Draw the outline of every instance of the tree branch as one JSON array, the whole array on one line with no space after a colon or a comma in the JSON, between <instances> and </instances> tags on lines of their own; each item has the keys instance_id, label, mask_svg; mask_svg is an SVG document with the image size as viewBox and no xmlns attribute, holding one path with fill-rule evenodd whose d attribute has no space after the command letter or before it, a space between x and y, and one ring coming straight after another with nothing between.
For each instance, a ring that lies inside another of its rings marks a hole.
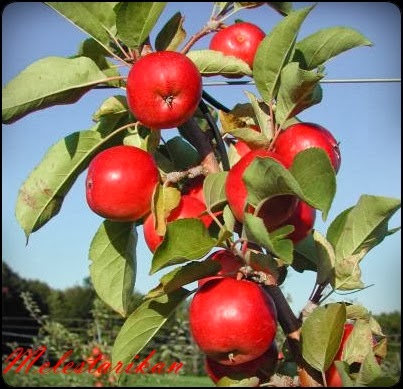
<instances>
[{"instance_id":1,"label":"tree branch","mask_svg":"<svg viewBox=\"0 0 403 389\"><path fill-rule=\"evenodd\" d=\"M196 120L193 118L188 121L182 125L178 127L180 134L190 143L194 146L200 155L202 159L201 165L202 165L205 171L205 175L212 173L220 172L221 170L217 160L215 156L214 151L210 142L208 134L202 131L198 125Z\"/></svg>"}]
</instances>

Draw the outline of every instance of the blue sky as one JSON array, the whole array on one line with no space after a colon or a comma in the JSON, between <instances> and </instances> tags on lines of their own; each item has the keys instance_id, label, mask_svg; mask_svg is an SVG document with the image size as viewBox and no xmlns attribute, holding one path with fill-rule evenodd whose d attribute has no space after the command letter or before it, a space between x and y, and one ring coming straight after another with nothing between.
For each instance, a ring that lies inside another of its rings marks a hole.
<instances>
[{"instance_id":1,"label":"blue sky","mask_svg":"<svg viewBox=\"0 0 403 389\"><path fill-rule=\"evenodd\" d=\"M19 187L50 146L72 132L87 129L92 125L91 116L104 99L116 91L97 90L87 94L75 105L58 106L32 114L11 125L2 125L2 259L23 277L41 280L56 288L63 288L79 284L89 275L88 249L91 241L102 220L89 209L86 203L84 184L85 174L82 174L67 196L60 213L41 229L33 234L27 247L24 234L16 220L14 210ZM340 84L323 84L323 102L299 115L300 119L318 123L329 129L340 142L342 165L337 177L337 193L326 224L318 216L315 227L324 234L330 222L343 210L356 203L361 194L371 194L401 198L401 83L344 83ZM326 67L326 79L401 78L401 12L394 4L384 3L318 3L301 28L300 39L322 28L342 25L357 29L374 43L373 47L356 48L331 60ZM11 3L3 10L2 31L2 86L32 62L47 56L70 56L75 54L86 35L42 3ZM385 240L365 257L361 265L363 282L371 287L348 297L363 304L375 313L401 309L401 233L399 232ZM189 37L205 24L211 12L211 3L169 3L152 35L152 43L161 26L178 10L186 17L184 26ZM294 311L300 310L306 302L314 282L314 273L299 274L291 271L284 290L291 295ZM148 276L151 255L144 243L141 227L139 228L137 289L144 293L156 285L161 274ZM239 18L252 22L267 32L282 18L267 6L240 12L228 20L228 24ZM205 89L228 107L247 100L244 91L257 92L253 86L210 86ZM207 48L210 39L209 35L197 43L196 49ZM391 220L391 227L401 225L400 211ZM175 130L165 130L163 135L168 138L176 134ZM314 3L295 3L297 9ZM336 301L346 297L333 295Z\"/></svg>"}]
</instances>

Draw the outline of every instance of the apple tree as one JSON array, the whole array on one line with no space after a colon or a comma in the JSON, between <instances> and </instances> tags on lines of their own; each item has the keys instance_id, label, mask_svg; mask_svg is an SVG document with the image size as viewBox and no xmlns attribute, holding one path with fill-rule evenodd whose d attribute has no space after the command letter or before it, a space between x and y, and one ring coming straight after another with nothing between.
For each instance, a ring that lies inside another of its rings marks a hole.
<instances>
[{"instance_id":1,"label":"apple tree","mask_svg":"<svg viewBox=\"0 0 403 389\"><path fill-rule=\"evenodd\" d=\"M399 229L390 229L387 222L400 207L400 199L365 194L332 221L325 235L314 229L317 213L326 220L336 193L336 175L343 159L336 136L318 123L302 123L297 115L322 101L321 81L328 60L355 47L372 45L368 39L352 28L330 26L299 40L299 30L315 6L294 9L292 3L230 2L213 3L211 18L187 40L183 14L175 13L160 31L154 31L166 2L45 3L88 35L73 57L47 57L32 63L3 88L2 121L8 125L35 111L75 102L98 87L111 89L111 94L93 115L94 124L87 130L71 133L51 147L20 188L16 205L16 217L27 238L59 213L65 197L81 173L86 174L86 200L90 209L105 219L95 233L89 249L91 279L99 298L126 319L113 345L112 364L127 363L146 346L182 302L194 294L189 310L190 329L196 342L206 357L206 372L217 385L274 386L380 386L393 383L382 375L379 364L386 355L386 339L368 307L346 302L326 303L326 299L333 291L356 291L364 288L359 265L369 251ZM212 76L234 79L244 77L255 82L256 93L247 93L248 102L230 108L203 90L203 80ZM167 271L134 312L129 305L136 278L136 240L144 238L150 250L150 274ZM289 269L316 272L316 281L306 307L297 317L280 290ZM248 8L265 7L284 16L267 34L248 20ZM244 21L228 26L225 19L239 11ZM210 39L209 49L195 50L193 45L202 38ZM178 136L166 141L162 136L167 128L178 128ZM274 340L278 327L284 332L286 340L282 346ZM144 236L138 238L137 229L143 224ZM187 286L197 281L199 285L193 291Z\"/></svg>"}]
</instances>

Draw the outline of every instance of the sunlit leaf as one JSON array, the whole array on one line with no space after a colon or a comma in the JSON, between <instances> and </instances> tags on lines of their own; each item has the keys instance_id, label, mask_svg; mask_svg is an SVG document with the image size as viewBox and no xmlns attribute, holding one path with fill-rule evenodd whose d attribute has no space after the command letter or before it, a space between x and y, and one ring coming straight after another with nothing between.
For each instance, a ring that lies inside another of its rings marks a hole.
<instances>
[{"instance_id":1,"label":"sunlit leaf","mask_svg":"<svg viewBox=\"0 0 403 389\"><path fill-rule=\"evenodd\" d=\"M201 262L191 262L183 266L176 268L163 276L160 281L159 285L148 292L146 298L154 298L164 294L169 293L180 288L181 287L205 277L217 274L221 267L217 261L207 261L209 260Z\"/></svg>"},{"instance_id":2,"label":"sunlit leaf","mask_svg":"<svg viewBox=\"0 0 403 389\"><path fill-rule=\"evenodd\" d=\"M166 2L120 2L116 8L115 6L116 18L116 25L119 38L130 48L135 48L141 46L147 38L155 25L166 5Z\"/></svg>"},{"instance_id":3,"label":"sunlit leaf","mask_svg":"<svg viewBox=\"0 0 403 389\"><path fill-rule=\"evenodd\" d=\"M348 27L331 27L320 30L298 42L295 47L295 55L294 59L300 63L301 68L308 70L312 70L325 63L330 59L350 49L361 46L371 46L372 42L370 41L357 31Z\"/></svg>"},{"instance_id":4,"label":"sunlit leaf","mask_svg":"<svg viewBox=\"0 0 403 389\"><path fill-rule=\"evenodd\" d=\"M227 56L218 51L210 50L192 50L186 54L196 65L202 76L212 76L216 75L229 76L242 76L244 75L251 76L251 70L246 62L233 56Z\"/></svg>"},{"instance_id":5,"label":"sunlit leaf","mask_svg":"<svg viewBox=\"0 0 403 389\"><path fill-rule=\"evenodd\" d=\"M302 326L301 334L302 336L302 356L312 367L319 371L324 372L329 368L339 348L341 342L344 326L346 319L346 309L344 304L329 304L327 305L318 307L307 317Z\"/></svg>"},{"instance_id":6,"label":"sunlit leaf","mask_svg":"<svg viewBox=\"0 0 403 389\"><path fill-rule=\"evenodd\" d=\"M169 50L173 51L177 49L186 37L186 33L183 27L184 17L178 12L173 15L158 34L156 38L155 45L156 50L160 51L163 50Z\"/></svg>"},{"instance_id":7,"label":"sunlit leaf","mask_svg":"<svg viewBox=\"0 0 403 389\"><path fill-rule=\"evenodd\" d=\"M161 269L171 265L183 263L196 259L200 259L210 251L216 244L216 240L209 235L208 231L204 225L200 220L193 218L184 218L168 223L166 233L163 241L157 249L153 257L150 274L154 273Z\"/></svg>"},{"instance_id":8,"label":"sunlit leaf","mask_svg":"<svg viewBox=\"0 0 403 389\"><path fill-rule=\"evenodd\" d=\"M88 165L95 153L113 145L113 141L121 140L122 134L114 132L120 117L116 117L111 120L103 120L97 123L94 129L73 133L58 142L50 148L42 160L30 174L19 190L16 207L16 217L28 238L31 233L39 229L58 213L62 205L64 198L78 177Z\"/></svg>"},{"instance_id":9,"label":"sunlit leaf","mask_svg":"<svg viewBox=\"0 0 403 389\"><path fill-rule=\"evenodd\" d=\"M2 122L9 124L35 111L61 104L70 104L77 101L97 84L105 82L106 76L90 58L86 57L80 57L69 59L58 57L46 57L35 62L27 67L8 83L2 90Z\"/></svg>"},{"instance_id":10,"label":"sunlit leaf","mask_svg":"<svg viewBox=\"0 0 403 389\"><path fill-rule=\"evenodd\" d=\"M295 116L304 110L312 106L321 102L322 96L322 90L318 82L323 78L323 74L309 71L299 68L299 64L295 62L291 62L284 67L281 73L281 82L278 93L275 117L278 124L283 127L287 120Z\"/></svg>"},{"instance_id":11,"label":"sunlit leaf","mask_svg":"<svg viewBox=\"0 0 403 389\"><path fill-rule=\"evenodd\" d=\"M98 296L108 305L117 312L123 316L127 315L131 297L133 294L136 275L136 254L137 234L133 223L112 222L107 220L102 223L91 243L89 255L91 261L90 272L92 284Z\"/></svg>"},{"instance_id":12,"label":"sunlit leaf","mask_svg":"<svg viewBox=\"0 0 403 389\"><path fill-rule=\"evenodd\" d=\"M280 85L281 75L281 71L293 58L296 39L300 28L303 22L313 7L307 7L296 11L292 12L278 23L263 40L258 47L254 60L253 67L253 76L258 90L263 99L266 103L270 103L273 98L276 98L278 89Z\"/></svg>"},{"instance_id":13,"label":"sunlit leaf","mask_svg":"<svg viewBox=\"0 0 403 389\"><path fill-rule=\"evenodd\" d=\"M171 316L182 301L183 301L192 293L187 290L182 288L154 299L148 299L141 305L130 315L121 328L115 340L112 352L112 364L115 365L119 362L126 366L133 358L133 356L138 355Z\"/></svg>"}]
</instances>

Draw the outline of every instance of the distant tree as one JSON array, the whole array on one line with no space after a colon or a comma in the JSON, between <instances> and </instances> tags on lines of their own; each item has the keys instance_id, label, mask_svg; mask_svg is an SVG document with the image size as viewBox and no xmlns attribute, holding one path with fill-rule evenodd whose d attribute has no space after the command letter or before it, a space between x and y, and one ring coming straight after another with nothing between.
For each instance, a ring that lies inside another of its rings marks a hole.
<instances>
[{"instance_id":1,"label":"distant tree","mask_svg":"<svg viewBox=\"0 0 403 389\"><path fill-rule=\"evenodd\" d=\"M24 305L20 296L21 292L29 291L32 295L33 299L37 302L38 306L44 314L49 314L49 306L47 301L51 288L44 282L36 280L28 280L21 277L15 272L11 268L6 262L2 261L2 312L3 316L14 317L25 317L30 316Z\"/></svg>"},{"instance_id":2,"label":"distant tree","mask_svg":"<svg viewBox=\"0 0 403 389\"><path fill-rule=\"evenodd\" d=\"M378 321L382 328L383 332L387 335L400 335L401 333L401 313L397 311L393 311L395 312L386 313L382 313L378 315L375 316L376 320Z\"/></svg>"}]
</instances>

